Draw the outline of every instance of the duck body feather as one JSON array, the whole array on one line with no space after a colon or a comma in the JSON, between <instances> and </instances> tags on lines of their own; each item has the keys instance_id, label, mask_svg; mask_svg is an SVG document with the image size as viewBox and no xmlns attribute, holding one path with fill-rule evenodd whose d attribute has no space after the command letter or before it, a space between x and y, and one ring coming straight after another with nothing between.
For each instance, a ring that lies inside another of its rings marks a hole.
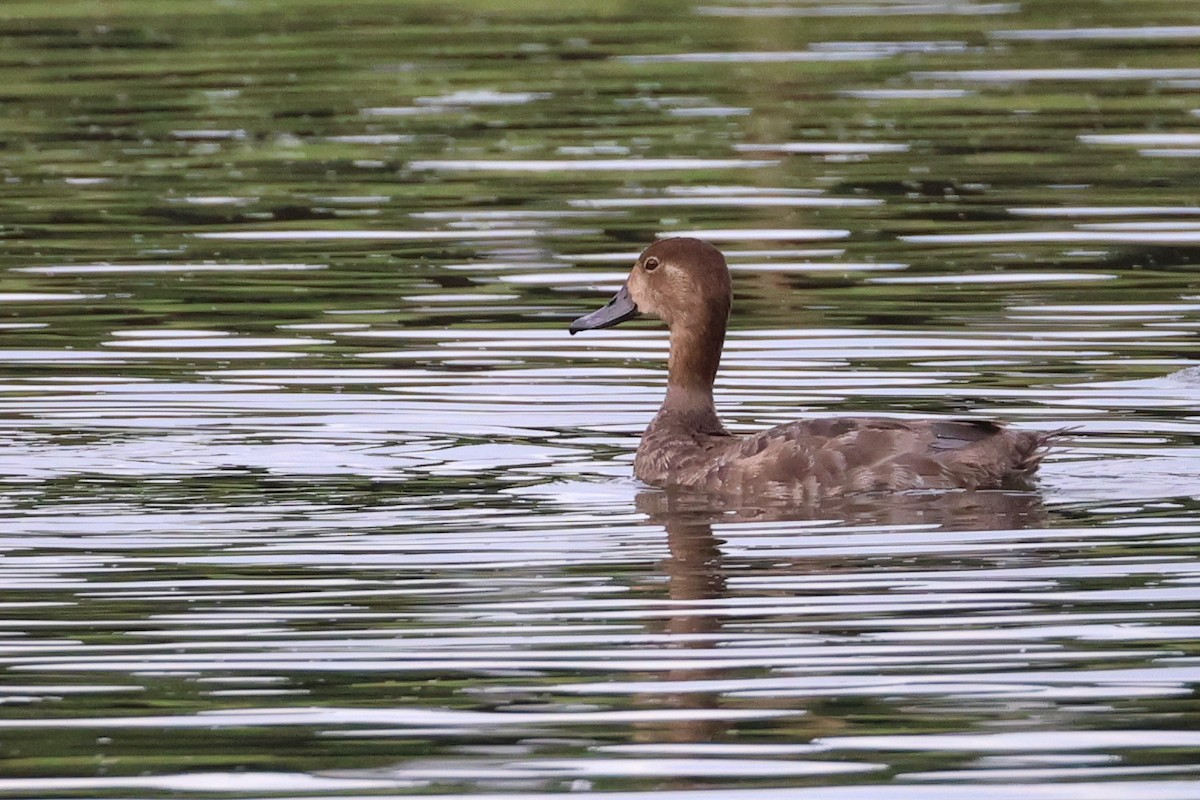
<instances>
[{"instance_id":1,"label":"duck body feather","mask_svg":"<svg viewBox=\"0 0 1200 800\"><path fill-rule=\"evenodd\" d=\"M733 489L742 494L788 495L801 503L856 493L925 490L1019 488L1026 485L1041 459L1047 436L1036 432L1011 430L993 422L969 420L931 420L911 421L882 418L827 417L796 421L743 436L702 432L668 414L659 414L645 432L635 458L634 473L641 481L658 486L678 486L717 492Z\"/></svg>"}]
</instances>

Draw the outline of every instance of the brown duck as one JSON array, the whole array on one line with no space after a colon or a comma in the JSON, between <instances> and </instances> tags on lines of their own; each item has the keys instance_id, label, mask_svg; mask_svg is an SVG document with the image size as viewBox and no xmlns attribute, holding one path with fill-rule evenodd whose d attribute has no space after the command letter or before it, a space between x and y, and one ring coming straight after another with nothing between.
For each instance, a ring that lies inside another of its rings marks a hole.
<instances>
[{"instance_id":1,"label":"brown duck","mask_svg":"<svg viewBox=\"0 0 1200 800\"><path fill-rule=\"evenodd\" d=\"M710 244L691 238L670 238L654 243L639 256L626 283L607 305L572 322L570 332L610 327L642 314L666 321L670 338L667 391L663 404L643 435L634 460L634 474L649 485L686 487L715 492L780 494L805 502L855 493L931 489L990 489L1023 485L1038 465L1049 434L1012 430L988 421L938 419L909 421L881 418L822 418L796 421L744 436L729 434L716 413L712 389L723 346L732 297L729 271L723 254Z\"/></svg>"}]
</instances>

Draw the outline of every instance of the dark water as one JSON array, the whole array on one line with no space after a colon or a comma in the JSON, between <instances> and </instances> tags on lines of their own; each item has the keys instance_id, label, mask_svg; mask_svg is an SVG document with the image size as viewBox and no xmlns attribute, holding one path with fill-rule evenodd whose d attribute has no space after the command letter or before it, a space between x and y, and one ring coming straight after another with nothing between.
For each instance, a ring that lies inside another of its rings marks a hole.
<instances>
[{"instance_id":1,"label":"dark water","mask_svg":"<svg viewBox=\"0 0 1200 800\"><path fill-rule=\"evenodd\" d=\"M1200 387L1196 335L1200 325L1200 8L1191 0L998 2L938 0L685 3L7 2L0 4L0 508L0 795L19 797L351 797L602 792L625 798L955 799L1200 797ZM814 413L998 416L1026 429L1071 428L1047 461L1037 492L870 499L818 509L722 508L640 487L630 476L631 450L662 395L665 335L650 323L570 338L565 323L601 302L655 235L696 231L728 252L738 296L717 399L730 427L744 431Z\"/></svg>"}]
</instances>

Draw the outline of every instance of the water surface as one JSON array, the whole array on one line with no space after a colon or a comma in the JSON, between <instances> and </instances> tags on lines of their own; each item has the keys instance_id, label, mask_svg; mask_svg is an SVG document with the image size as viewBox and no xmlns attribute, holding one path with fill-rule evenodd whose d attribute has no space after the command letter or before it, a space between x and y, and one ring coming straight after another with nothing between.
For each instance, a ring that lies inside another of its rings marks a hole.
<instances>
[{"instance_id":1,"label":"water surface","mask_svg":"<svg viewBox=\"0 0 1200 800\"><path fill-rule=\"evenodd\" d=\"M7 3L0 6L0 408L0 795L19 797L546 795L591 791L627 798L795 797L804 800L989 798L1194 798L1199 792L1200 417L1197 408L1200 99L1192 2L788 2L594 4L494 3ZM663 394L666 336L650 322L568 338L567 322L606 300L647 242L674 234L704 236L728 253L737 301L717 395L729 427L744 432L809 414L999 417L1025 429L1066 429L1032 492L865 498L817 508L733 507L643 487L630 477L632 448Z\"/></svg>"}]
</instances>

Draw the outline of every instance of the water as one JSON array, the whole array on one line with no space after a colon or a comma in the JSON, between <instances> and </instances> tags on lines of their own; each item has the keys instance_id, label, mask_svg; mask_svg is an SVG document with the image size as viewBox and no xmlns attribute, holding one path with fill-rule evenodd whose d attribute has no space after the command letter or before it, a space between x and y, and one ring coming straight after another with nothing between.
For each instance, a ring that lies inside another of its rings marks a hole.
<instances>
[{"instance_id":1,"label":"water","mask_svg":"<svg viewBox=\"0 0 1200 800\"><path fill-rule=\"evenodd\" d=\"M1188 0L1111 3L872 2L561 4L190 3L9 1L0 6L0 427L0 795L26 798L227 796L277 798L605 793L616 800L1051 798L1195 798L1199 793L1200 492L1196 158L1200 155L1196 7ZM565 325L618 287L635 254L657 235L693 232L728 253L738 295L717 398L729 426L741 432L814 413L993 416L1036 430L1067 428L1033 492L858 499L820 508L731 507L642 487L630 477L632 449L664 390L665 335L650 323L568 338Z\"/></svg>"}]
</instances>

